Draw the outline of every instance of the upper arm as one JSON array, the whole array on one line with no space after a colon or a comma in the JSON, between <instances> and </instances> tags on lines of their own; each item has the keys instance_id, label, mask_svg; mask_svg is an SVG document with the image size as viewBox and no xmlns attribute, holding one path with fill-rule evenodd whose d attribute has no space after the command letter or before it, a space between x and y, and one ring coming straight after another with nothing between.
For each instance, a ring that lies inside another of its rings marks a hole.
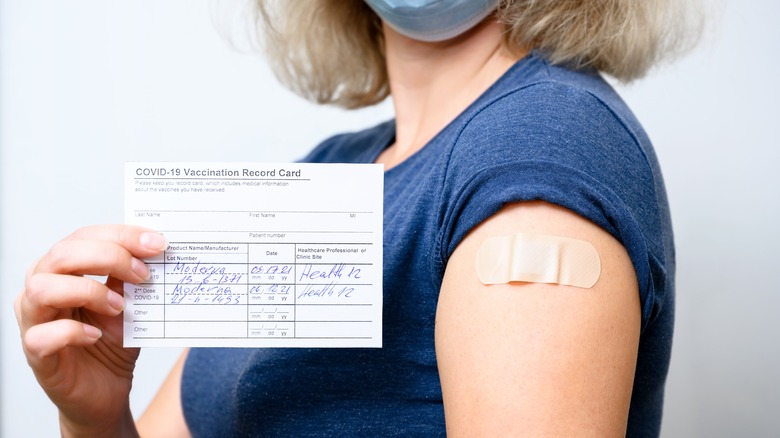
<instances>
[{"instance_id":1,"label":"upper arm","mask_svg":"<svg viewBox=\"0 0 780 438\"><path fill-rule=\"evenodd\" d=\"M182 373L188 350L185 349L166 378L150 404L137 422L136 426L141 437L186 437L190 436L184 417L180 398Z\"/></svg>"},{"instance_id":2,"label":"upper arm","mask_svg":"<svg viewBox=\"0 0 780 438\"><path fill-rule=\"evenodd\" d=\"M457 247L448 262L441 290L436 317L436 350L442 387L448 436L499 436L516 435L539 436L625 436L638 345L641 316L636 274L624 247L604 230L568 210L542 202L512 204L476 227ZM550 284L516 282L486 286L478 280L475 269L475 255L482 241L489 236L510 235L519 232L529 232L570 237L591 242L601 258L601 276L593 288L587 289Z\"/></svg>"}]
</instances>

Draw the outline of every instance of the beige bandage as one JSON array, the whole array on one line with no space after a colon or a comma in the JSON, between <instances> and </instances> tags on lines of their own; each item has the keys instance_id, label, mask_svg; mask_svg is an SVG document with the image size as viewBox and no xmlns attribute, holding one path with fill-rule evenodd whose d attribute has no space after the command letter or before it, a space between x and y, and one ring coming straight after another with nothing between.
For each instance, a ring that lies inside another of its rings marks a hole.
<instances>
[{"instance_id":1,"label":"beige bandage","mask_svg":"<svg viewBox=\"0 0 780 438\"><path fill-rule=\"evenodd\" d=\"M540 283L553 283L590 289L598 280L601 269L600 258L593 245L588 242L565 237L520 233L512 236L499 236L487 238L482 244L477 253L476 260L477 275L483 284L500 284L516 281Z\"/></svg>"}]
</instances>

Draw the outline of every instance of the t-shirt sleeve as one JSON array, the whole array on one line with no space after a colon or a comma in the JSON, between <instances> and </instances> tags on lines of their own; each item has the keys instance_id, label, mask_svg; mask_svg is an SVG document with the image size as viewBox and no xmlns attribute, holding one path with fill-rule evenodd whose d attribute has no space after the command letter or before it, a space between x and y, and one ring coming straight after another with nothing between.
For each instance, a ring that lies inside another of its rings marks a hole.
<instances>
[{"instance_id":1,"label":"t-shirt sleeve","mask_svg":"<svg viewBox=\"0 0 780 438\"><path fill-rule=\"evenodd\" d=\"M509 203L539 200L562 206L591 221L608 232L623 244L630 256L638 278L644 328L663 299L665 277L659 208L654 169L637 136L607 104L589 92L556 83L542 83L514 91L486 105L474 114L458 135L449 158L440 201L443 214L438 242L439 258L437 262L443 267L456 247L469 231Z\"/></svg>"}]
</instances>

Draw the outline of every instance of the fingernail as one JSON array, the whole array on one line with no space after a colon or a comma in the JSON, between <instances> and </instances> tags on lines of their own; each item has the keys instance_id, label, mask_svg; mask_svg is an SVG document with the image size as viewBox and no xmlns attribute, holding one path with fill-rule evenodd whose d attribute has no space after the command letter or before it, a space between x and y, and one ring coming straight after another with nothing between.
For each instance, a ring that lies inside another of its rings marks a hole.
<instances>
[{"instance_id":1,"label":"fingernail","mask_svg":"<svg viewBox=\"0 0 780 438\"><path fill-rule=\"evenodd\" d=\"M99 329L93 326L89 325L84 325L84 330L87 336L91 338L97 339L101 337L102 337L102 331Z\"/></svg>"},{"instance_id":2,"label":"fingernail","mask_svg":"<svg viewBox=\"0 0 780 438\"><path fill-rule=\"evenodd\" d=\"M131 268L133 272L144 280L146 280L149 278L150 274L149 270L145 263L138 259L133 258L131 262Z\"/></svg>"},{"instance_id":3,"label":"fingernail","mask_svg":"<svg viewBox=\"0 0 780 438\"><path fill-rule=\"evenodd\" d=\"M141 245L148 249L157 251L161 251L167 249L168 242L164 235L159 233L147 232L140 235L140 241Z\"/></svg>"},{"instance_id":4,"label":"fingernail","mask_svg":"<svg viewBox=\"0 0 780 438\"><path fill-rule=\"evenodd\" d=\"M122 311L125 307L125 301L123 297L117 293L109 290L108 297L108 302L111 307L118 311Z\"/></svg>"}]
</instances>

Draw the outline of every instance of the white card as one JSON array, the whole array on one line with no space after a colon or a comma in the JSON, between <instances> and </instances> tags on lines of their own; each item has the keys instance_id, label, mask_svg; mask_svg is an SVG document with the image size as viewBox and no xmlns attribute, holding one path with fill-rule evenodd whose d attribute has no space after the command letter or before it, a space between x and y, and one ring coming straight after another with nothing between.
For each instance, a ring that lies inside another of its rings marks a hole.
<instances>
[{"instance_id":1,"label":"white card","mask_svg":"<svg viewBox=\"0 0 780 438\"><path fill-rule=\"evenodd\" d=\"M125 223L148 227L164 234L170 243L166 252L146 261L152 276L145 284L125 284L124 345L128 347L164 346L179 347L382 347L382 262L383 166L374 164L311 164L136 162L125 164Z\"/></svg>"}]
</instances>

